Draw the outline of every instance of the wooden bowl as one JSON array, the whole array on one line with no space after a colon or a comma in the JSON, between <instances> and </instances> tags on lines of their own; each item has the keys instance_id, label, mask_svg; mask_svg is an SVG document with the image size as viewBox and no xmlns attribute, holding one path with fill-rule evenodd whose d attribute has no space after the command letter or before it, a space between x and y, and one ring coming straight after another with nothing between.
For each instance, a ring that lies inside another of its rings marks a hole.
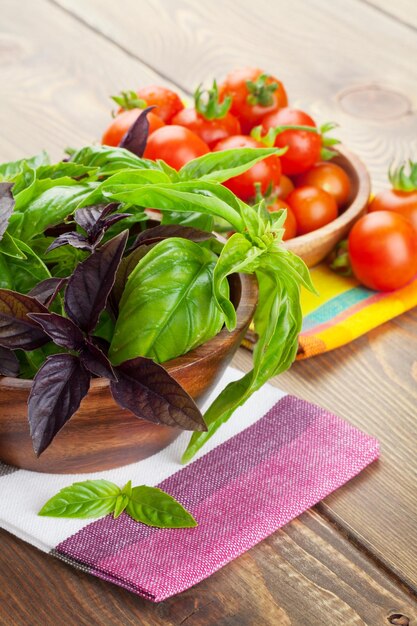
<instances>
[{"instance_id":1,"label":"wooden bowl","mask_svg":"<svg viewBox=\"0 0 417 626\"><path fill-rule=\"evenodd\" d=\"M62 473L80 473L101 471L132 463L154 454L172 442L183 431L167 426L154 424L137 418L130 412L119 407L112 398L107 379L93 379L88 393L77 412L58 434L50 446L38 459L33 452L27 416L27 403L32 381L0 376L0 460L16 467L39 472ZM231 333L224 329L212 339L186 354L163 364L169 372L200 405L219 379L240 344L252 318L257 304L258 289L255 277L244 275L233 275L230 280L231 298L235 305L237 314L237 326Z\"/></svg>"},{"instance_id":2,"label":"wooden bowl","mask_svg":"<svg viewBox=\"0 0 417 626\"><path fill-rule=\"evenodd\" d=\"M369 174L361 160L341 145L337 149L338 155L330 161L339 165L345 170L351 180L352 190L350 201L339 217L323 227L307 234L289 240L284 243L285 247L301 257L309 267L316 265L326 257L340 240L346 237L354 223L365 213L369 198L371 186Z\"/></svg>"}]
</instances>

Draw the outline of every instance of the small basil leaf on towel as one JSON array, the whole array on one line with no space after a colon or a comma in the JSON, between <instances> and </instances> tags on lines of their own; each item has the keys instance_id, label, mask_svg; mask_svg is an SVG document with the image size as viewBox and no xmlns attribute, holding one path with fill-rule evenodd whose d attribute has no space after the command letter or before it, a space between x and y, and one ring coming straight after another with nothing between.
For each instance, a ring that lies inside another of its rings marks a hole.
<instances>
[{"instance_id":1,"label":"small basil leaf on towel","mask_svg":"<svg viewBox=\"0 0 417 626\"><path fill-rule=\"evenodd\" d=\"M67 518L95 518L113 512L118 498L121 494L120 488L112 482L102 479L96 480L88 480L76 483L68 487L62 489L45 504L37 515L43 516Z\"/></svg>"},{"instance_id":2,"label":"small basil leaf on towel","mask_svg":"<svg viewBox=\"0 0 417 626\"><path fill-rule=\"evenodd\" d=\"M51 517L84 519L89 518L95 518L112 513L114 518L119 517L124 510L132 519L150 526L161 528L188 528L197 526L197 522L185 508L171 496L156 487L141 486L132 488L131 480L121 489L112 482L101 479L78 482L62 489L43 506L38 515Z\"/></svg>"},{"instance_id":3,"label":"small basil leaf on towel","mask_svg":"<svg viewBox=\"0 0 417 626\"><path fill-rule=\"evenodd\" d=\"M197 523L191 514L184 509L183 506L172 497L158 488L145 486L139 486L133 488L126 511L134 520L141 522L147 525L162 528L177 528L196 527Z\"/></svg>"}]
</instances>

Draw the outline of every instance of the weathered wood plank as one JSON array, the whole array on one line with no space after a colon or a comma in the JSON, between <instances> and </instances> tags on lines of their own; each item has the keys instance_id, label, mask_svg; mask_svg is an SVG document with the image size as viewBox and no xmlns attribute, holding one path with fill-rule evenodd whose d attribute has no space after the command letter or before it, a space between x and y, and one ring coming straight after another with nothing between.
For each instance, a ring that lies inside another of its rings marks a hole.
<instances>
[{"instance_id":1,"label":"weathered wood plank","mask_svg":"<svg viewBox=\"0 0 417 626\"><path fill-rule=\"evenodd\" d=\"M194 588L162 603L154 605L126 591L77 571L23 543L5 532L1 531L2 549L0 556L2 608L7 607L7 626L55 626L59 624L85 626L96 624L103 626L138 624L145 626L178 626L182 624L194 626L321 626L328 623L339 626L376 626L389 625L388 616L398 614L407 616L410 626L417 625L417 603L366 556L362 554L316 513L306 513Z\"/></svg>"},{"instance_id":2,"label":"weathered wood plank","mask_svg":"<svg viewBox=\"0 0 417 626\"><path fill-rule=\"evenodd\" d=\"M381 457L356 478L327 498L320 507L328 516L336 521L407 583L417 589L417 560L416 525L417 495L416 487L417 463L416 451L417 431L416 411L417 403L417 311L413 310L373 331L367 335L338 350L294 364L290 371L274 379L274 383L290 392L327 408L379 439L381 443ZM245 369L249 368L250 356L241 351L236 358L236 364Z\"/></svg>"},{"instance_id":3,"label":"weathered wood plank","mask_svg":"<svg viewBox=\"0 0 417 626\"><path fill-rule=\"evenodd\" d=\"M21 5L13 0L4 0L1 5L0 54L0 82L2 86L0 102L1 135L0 160L11 160L38 153L45 147L54 159L62 158L64 147L79 146L99 141L103 131L111 119L110 114L112 107L109 95L116 93L125 85L137 82L167 82L150 69L115 46L52 4L44 0L24 3L24 10L19 10Z\"/></svg>"},{"instance_id":4,"label":"weathered wood plank","mask_svg":"<svg viewBox=\"0 0 417 626\"><path fill-rule=\"evenodd\" d=\"M373 6L378 10L384 11L388 15L414 28L417 28L417 3L413 0L396 0L394 3L389 0L362 0Z\"/></svg>"}]
</instances>

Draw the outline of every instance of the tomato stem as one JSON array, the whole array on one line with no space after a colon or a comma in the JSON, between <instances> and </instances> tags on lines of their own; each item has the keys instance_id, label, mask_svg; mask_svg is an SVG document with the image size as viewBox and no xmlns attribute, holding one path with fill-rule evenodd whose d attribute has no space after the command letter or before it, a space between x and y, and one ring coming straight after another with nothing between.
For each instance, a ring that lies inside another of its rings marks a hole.
<instances>
[{"instance_id":1,"label":"tomato stem","mask_svg":"<svg viewBox=\"0 0 417 626\"><path fill-rule=\"evenodd\" d=\"M201 83L194 92L195 108L199 115L208 120L225 118L231 106L232 102L231 96L226 96L224 100L221 103L219 99L218 87L215 79L211 88L211 89L203 90Z\"/></svg>"},{"instance_id":2,"label":"tomato stem","mask_svg":"<svg viewBox=\"0 0 417 626\"><path fill-rule=\"evenodd\" d=\"M408 163L404 163L396 169L391 165L389 170L388 177L393 189L400 191L411 192L417 190L417 162L409 160ZM407 175L406 170L408 164L409 172Z\"/></svg>"},{"instance_id":3,"label":"tomato stem","mask_svg":"<svg viewBox=\"0 0 417 626\"><path fill-rule=\"evenodd\" d=\"M138 97L135 91L129 90L131 91L122 91L119 95L115 96L111 96L111 99L123 109L125 110L129 110L137 108L144 109L147 105L145 100L138 98Z\"/></svg>"},{"instance_id":4,"label":"tomato stem","mask_svg":"<svg viewBox=\"0 0 417 626\"><path fill-rule=\"evenodd\" d=\"M254 81L246 80L246 86L249 93L247 97L247 103L253 106L260 105L266 107L272 105L274 101L273 94L279 87L278 82L271 82L267 84L267 80L271 78L268 74L262 74Z\"/></svg>"}]
</instances>

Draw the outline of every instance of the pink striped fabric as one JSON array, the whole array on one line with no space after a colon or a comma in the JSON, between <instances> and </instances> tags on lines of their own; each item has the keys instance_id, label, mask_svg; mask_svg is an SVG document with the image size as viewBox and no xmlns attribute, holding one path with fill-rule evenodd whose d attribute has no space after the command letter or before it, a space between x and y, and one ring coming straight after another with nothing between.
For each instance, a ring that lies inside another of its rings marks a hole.
<instances>
[{"instance_id":1,"label":"pink striped fabric","mask_svg":"<svg viewBox=\"0 0 417 626\"><path fill-rule=\"evenodd\" d=\"M163 600L188 588L205 578L319 501L358 473L378 456L379 448L377 440L361 432L346 422L318 407L291 396L286 395L265 416L248 428L163 481L159 486L176 498L193 513L199 524L197 528L169 530L149 528L135 522L125 514L115 520L110 516L90 524L57 546L55 554L101 578L113 582L155 602Z\"/></svg>"}]
</instances>

